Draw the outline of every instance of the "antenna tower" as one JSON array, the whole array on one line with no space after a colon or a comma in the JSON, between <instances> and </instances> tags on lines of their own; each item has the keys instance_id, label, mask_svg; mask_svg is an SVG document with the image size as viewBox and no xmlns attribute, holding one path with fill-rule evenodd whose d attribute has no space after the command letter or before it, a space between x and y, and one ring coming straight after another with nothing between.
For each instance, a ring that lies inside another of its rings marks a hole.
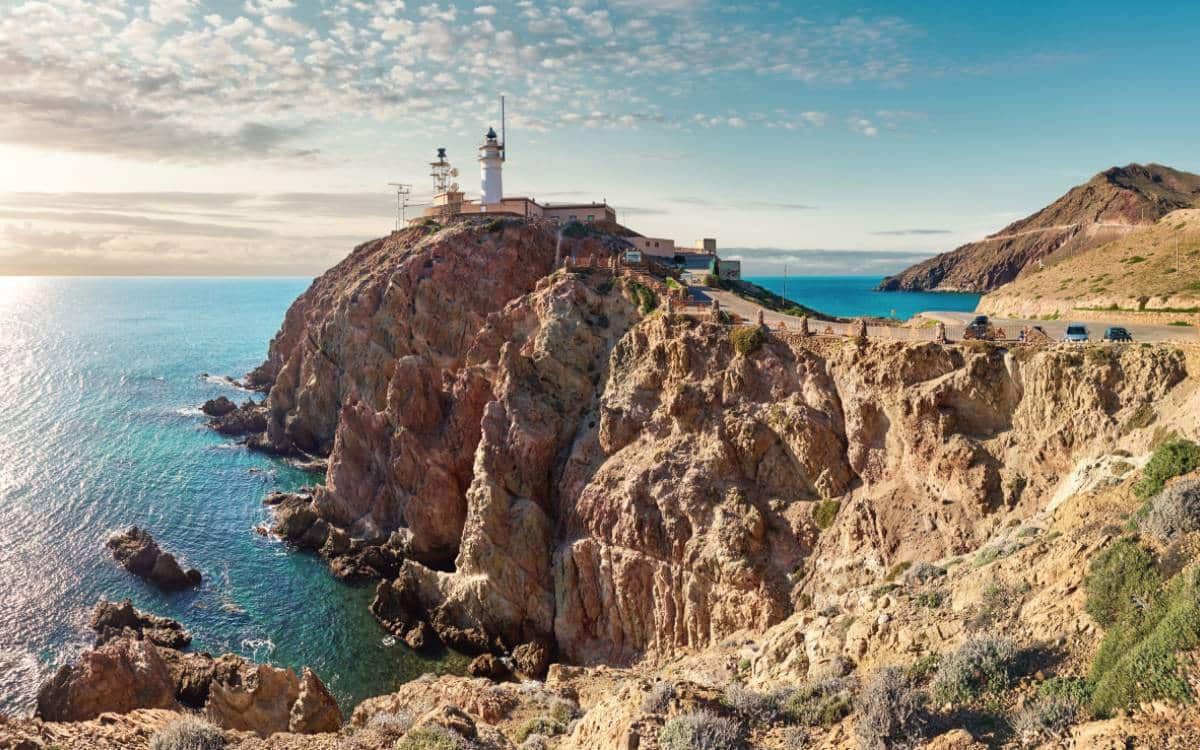
<instances>
[{"instance_id":1,"label":"antenna tower","mask_svg":"<svg viewBox=\"0 0 1200 750\"><path fill-rule=\"evenodd\" d=\"M500 145L501 149L501 161L505 162L507 159L506 119L505 114L505 96L501 95L500 99L501 107L501 122L502 126L501 131L501 141Z\"/></svg>"},{"instance_id":2,"label":"antenna tower","mask_svg":"<svg viewBox=\"0 0 1200 750\"><path fill-rule=\"evenodd\" d=\"M410 184L390 182L389 185L395 187L396 191L397 209L397 216L396 231L402 229L406 223L406 210L412 186Z\"/></svg>"}]
</instances>

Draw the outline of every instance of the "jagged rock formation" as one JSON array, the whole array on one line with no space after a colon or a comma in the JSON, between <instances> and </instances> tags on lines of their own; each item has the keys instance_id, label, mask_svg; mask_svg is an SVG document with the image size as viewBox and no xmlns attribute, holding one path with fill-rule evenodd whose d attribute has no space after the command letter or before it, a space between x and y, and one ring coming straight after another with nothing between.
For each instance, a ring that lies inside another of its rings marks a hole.
<instances>
[{"instance_id":1,"label":"jagged rock formation","mask_svg":"<svg viewBox=\"0 0 1200 750\"><path fill-rule=\"evenodd\" d=\"M182 649L191 643L191 635L181 624L172 619L142 612L134 608L130 600L126 599L117 605L102 599L94 609L88 625L97 633L97 645L103 645L110 641L124 636L148 640L158 646L174 649Z\"/></svg>"},{"instance_id":2,"label":"jagged rock formation","mask_svg":"<svg viewBox=\"0 0 1200 750\"><path fill-rule=\"evenodd\" d=\"M909 291L930 290L988 292L1012 281L1042 262L1066 258L1114 240L1129 232L1153 223L1175 209L1200 207L1200 176L1155 164L1131 164L1124 167L1113 167L1095 176L1085 184L1073 188L1049 206L1004 228L985 239L933 257L880 282L879 289Z\"/></svg>"},{"instance_id":3,"label":"jagged rock formation","mask_svg":"<svg viewBox=\"0 0 1200 750\"><path fill-rule=\"evenodd\" d=\"M172 554L161 550L149 533L136 527L132 527L126 531L115 534L107 541L106 545L120 565L133 574L149 581L165 591L170 591L199 586L202 579L201 573L194 569L184 570Z\"/></svg>"},{"instance_id":4,"label":"jagged rock formation","mask_svg":"<svg viewBox=\"0 0 1200 750\"><path fill-rule=\"evenodd\" d=\"M384 576L373 610L392 632L425 643L431 634L469 653L520 649L526 644L552 644L559 657L577 663L626 663L711 645L741 629L760 630L785 620L803 599L826 597L875 577L897 560L940 557L971 548L1049 489L1083 452L1115 439L1131 411L1168 393L1186 374L1180 356L1161 349L1096 359L1066 348L1026 352L893 343L768 338L761 350L738 354L725 325L660 313L643 320L622 280L601 271L544 275L553 261L554 233L537 223L511 222L499 232L468 223L428 235L419 229L360 247L297 301L254 380L262 385L277 377L267 399L272 446L331 451L328 485L280 503L276 531L355 570L372 570ZM466 285L465 269L487 266L484 288ZM841 504L836 523L826 530L829 500Z\"/></svg>"},{"instance_id":5,"label":"jagged rock formation","mask_svg":"<svg viewBox=\"0 0 1200 750\"><path fill-rule=\"evenodd\" d=\"M334 732L341 726L341 714L335 700L315 674L306 668L299 679L294 671L251 662L231 653L214 658L207 654L187 653L154 643L151 630L127 630L113 638L108 623L129 618L122 608L102 607L94 620L102 624L102 642L94 649L84 652L74 664L64 665L40 687L37 699L36 717L51 722L83 722L111 713L127 713L142 709L197 710L218 726L265 736L278 732L311 733ZM162 621L174 622L134 611L138 623L152 622L155 630L163 629Z\"/></svg>"}]
</instances>

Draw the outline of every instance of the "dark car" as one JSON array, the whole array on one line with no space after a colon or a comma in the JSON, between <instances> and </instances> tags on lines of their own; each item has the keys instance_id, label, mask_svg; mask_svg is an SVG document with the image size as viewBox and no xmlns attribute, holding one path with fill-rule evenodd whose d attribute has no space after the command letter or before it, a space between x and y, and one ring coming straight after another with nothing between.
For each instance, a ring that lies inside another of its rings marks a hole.
<instances>
[{"instance_id":1,"label":"dark car","mask_svg":"<svg viewBox=\"0 0 1200 750\"><path fill-rule=\"evenodd\" d=\"M965 328L965 338L972 339L991 339L993 334L993 330L988 318L986 315L977 315L973 319Z\"/></svg>"},{"instance_id":2,"label":"dark car","mask_svg":"<svg viewBox=\"0 0 1200 750\"><path fill-rule=\"evenodd\" d=\"M1106 328L1103 340L1117 342L1131 342L1133 339L1127 328L1116 326Z\"/></svg>"}]
</instances>

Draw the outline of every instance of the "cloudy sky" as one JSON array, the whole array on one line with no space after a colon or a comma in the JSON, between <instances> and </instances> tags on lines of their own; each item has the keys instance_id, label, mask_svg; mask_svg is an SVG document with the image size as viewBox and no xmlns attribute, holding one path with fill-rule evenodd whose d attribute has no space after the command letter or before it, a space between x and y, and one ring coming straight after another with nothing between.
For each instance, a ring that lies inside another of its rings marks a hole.
<instances>
[{"instance_id":1,"label":"cloudy sky","mask_svg":"<svg viewBox=\"0 0 1200 750\"><path fill-rule=\"evenodd\" d=\"M1200 64L1193 37L1200 15L1197 3L1052 2L760 3L737 5L709 0L537 0L422 3L415 0L0 0L0 273L317 274L356 243L388 232L395 219L388 181L414 183L417 201L429 198L428 164L437 146L447 147L469 193L479 190L475 150L486 127L498 121L498 94L508 95L510 149L505 191L546 200L608 199L639 232L686 241L709 235L744 258L750 273L789 271L882 273L995 230L1110 165L1152 160L1200 172Z\"/></svg>"}]
</instances>

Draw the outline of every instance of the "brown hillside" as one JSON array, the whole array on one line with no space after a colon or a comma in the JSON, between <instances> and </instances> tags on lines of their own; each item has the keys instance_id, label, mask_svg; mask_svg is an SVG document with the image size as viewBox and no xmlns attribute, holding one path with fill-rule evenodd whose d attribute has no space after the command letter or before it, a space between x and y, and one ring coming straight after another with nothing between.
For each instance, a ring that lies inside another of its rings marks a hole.
<instances>
[{"instance_id":1,"label":"brown hillside","mask_svg":"<svg viewBox=\"0 0 1200 750\"><path fill-rule=\"evenodd\" d=\"M982 240L933 257L881 282L879 288L885 290L990 291L1017 278L1037 265L1039 261L1058 260L1115 240L1178 209L1200 207L1200 176L1156 164L1132 165L1108 169L1082 185L1073 188L1052 204Z\"/></svg>"}]
</instances>

